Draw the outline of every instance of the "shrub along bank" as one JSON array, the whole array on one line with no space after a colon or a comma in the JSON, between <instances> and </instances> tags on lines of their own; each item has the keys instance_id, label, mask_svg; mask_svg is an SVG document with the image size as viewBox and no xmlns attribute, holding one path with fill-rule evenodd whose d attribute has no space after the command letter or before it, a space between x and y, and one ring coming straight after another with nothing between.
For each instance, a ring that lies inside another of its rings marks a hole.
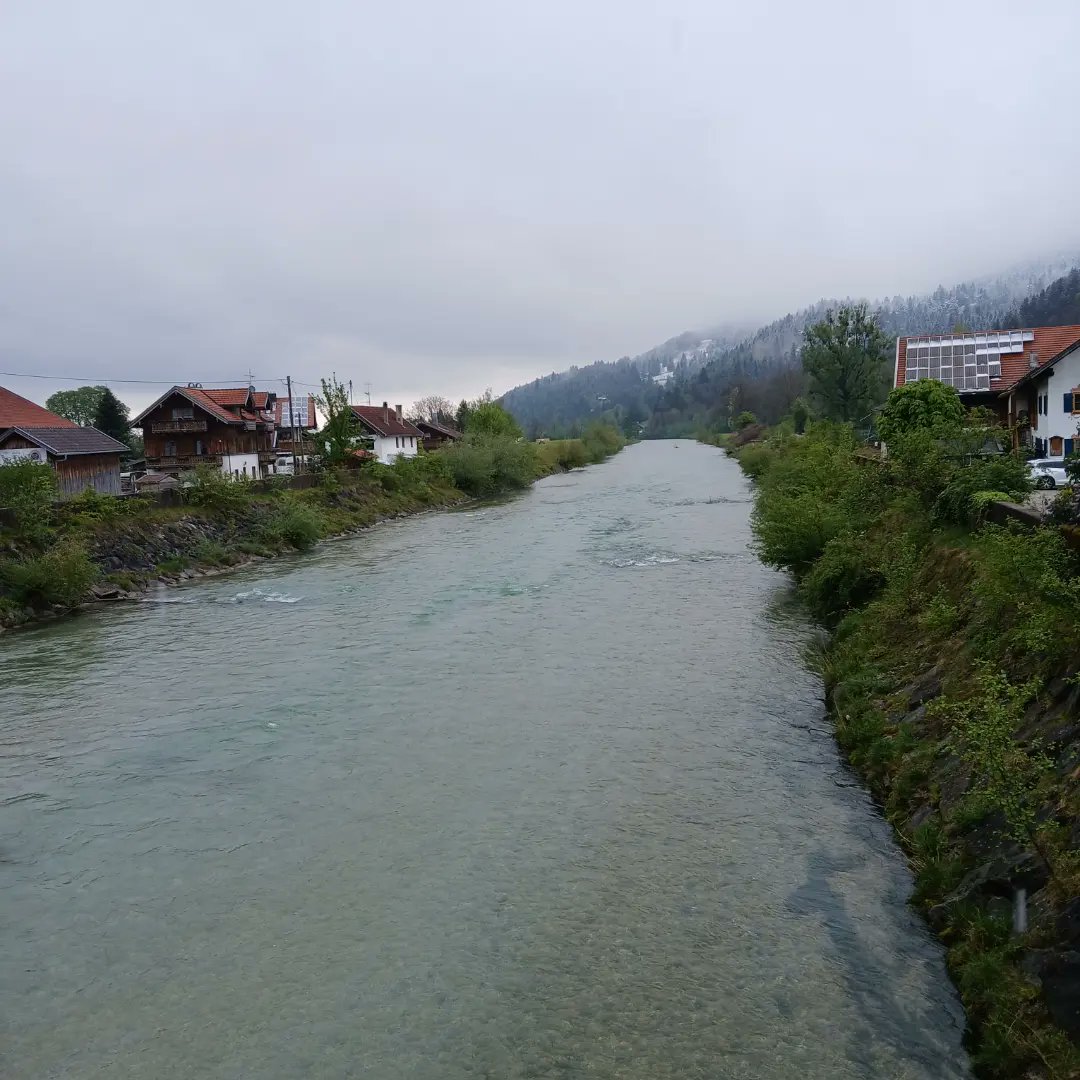
<instances>
[{"instance_id":1,"label":"shrub along bank","mask_svg":"<svg viewBox=\"0 0 1080 1080\"><path fill-rule=\"evenodd\" d=\"M93 598L121 598L145 589L151 582L176 580L285 552L306 550L323 538L362 528L384 519L527 487L536 479L567 465L548 459L547 450L509 434L473 432L451 448L386 465L370 463L358 471L321 473L316 487L293 491L286 483L254 485L231 479L214 470L200 470L183 492L184 506L166 508L145 497L116 498L88 493L57 506L55 478L48 466L26 463L0 466L0 593L0 630L68 611ZM587 461L598 460L621 447L622 439L615 430L595 435L584 452Z\"/></svg>"},{"instance_id":2,"label":"shrub along bank","mask_svg":"<svg viewBox=\"0 0 1080 1080\"><path fill-rule=\"evenodd\" d=\"M756 482L753 528L762 560L792 572L805 605L833 631L819 658L839 744L880 800L910 858L916 882L913 900L948 946L948 963L968 1012L971 1050L979 1073L993 1077L1080 1077L1080 560L1075 536L1053 527L1003 527L982 522L987 503L1004 496L1019 498L1029 488L1025 466L1009 455L982 456L987 431L942 416L902 420L891 431L887 460L866 458L849 426L816 424L803 437L780 434L733 452ZM1019 890L1026 896L1027 930L1013 922Z\"/></svg>"}]
</instances>

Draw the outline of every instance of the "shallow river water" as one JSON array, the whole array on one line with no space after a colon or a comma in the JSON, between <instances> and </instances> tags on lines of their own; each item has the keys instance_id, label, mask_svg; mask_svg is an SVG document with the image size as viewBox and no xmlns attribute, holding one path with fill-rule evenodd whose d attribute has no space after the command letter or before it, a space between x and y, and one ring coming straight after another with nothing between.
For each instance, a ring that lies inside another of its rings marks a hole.
<instances>
[{"instance_id":1,"label":"shallow river water","mask_svg":"<svg viewBox=\"0 0 1080 1080\"><path fill-rule=\"evenodd\" d=\"M660 1080L664 1078L949 1078L969 1075L961 1045L963 1019L936 943L905 904L910 879L886 826L839 759L823 716L820 682L799 663L811 630L790 604L786 578L761 566L748 548L749 487L735 466L714 448L672 442L634 445L603 466L547 479L513 501L400 521L288 558L0 640L0 1018L4 1077L277 1078Z\"/></svg>"}]
</instances>

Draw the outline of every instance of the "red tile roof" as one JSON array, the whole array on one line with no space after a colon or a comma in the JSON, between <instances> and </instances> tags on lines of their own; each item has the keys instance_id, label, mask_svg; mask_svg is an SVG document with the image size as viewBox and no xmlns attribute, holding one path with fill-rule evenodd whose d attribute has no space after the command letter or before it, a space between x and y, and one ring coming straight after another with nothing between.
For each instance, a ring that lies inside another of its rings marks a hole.
<instances>
[{"instance_id":1,"label":"red tile roof","mask_svg":"<svg viewBox=\"0 0 1080 1080\"><path fill-rule=\"evenodd\" d=\"M422 437L422 433L412 422L405 419L399 420L395 409L386 405L368 405L362 406L354 405L350 408L364 426L380 436L407 436Z\"/></svg>"},{"instance_id":2,"label":"red tile roof","mask_svg":"<svg viewBox=\"0 0 1080 1080\"><path fill-rule=\"evenodd\" d=\"M223 423L232 424L242 423L240 417L235 413L229 411L216 402L206 391L200 388L175 386L164 394L156 401L131 421L132 427L141 426L146 417L153 412L176 393Z\"/></svg>"},{"instance_id":3,"label":"red tile roof","mask_svg":"<svg viewBox=\"0 0 1080 1080\"><path fill-rule=\"evenodd\" d=\"M1063 352L1080 341L1080 324L1070 326L1033 328L1034 340L1024 343L1024 352L1001 354L1001 376L990 380L990 392L1001 392L1009 390L1032 372L1031 359L1033 354L1037 354L1037 370L1043 368ZM906 351L909 342L916 343L932 338L971 337L967 333L954 335L923 335L901 338L897 342L896 366L894 386L904 385L906 373ZM996 333L1005 331L980 331L977 333Z\"/></svg>"},{"instance_id":4,"label":"red tile roof","mask_svg":"<svg viewBox=\"0 0 1080 1080\"><path fill-rule=\"evenodd\" d=\"M248 388L236 388L234 389L202 389L202 393L216 403L225 407L242 407L247 405L251 396Z\"/></svg>"},{"instance_id":5,"label":"red tile roof","mask_svg":"<svg viewBox=\"0 0 1080 1080\"><path fill-rule=\"evenodd\" d=\"M14 427L41 427L54 428L79 426L70 420L60 416L7 389L0 387L0 429L5 430Z\"/></svg>"}]
</instances>

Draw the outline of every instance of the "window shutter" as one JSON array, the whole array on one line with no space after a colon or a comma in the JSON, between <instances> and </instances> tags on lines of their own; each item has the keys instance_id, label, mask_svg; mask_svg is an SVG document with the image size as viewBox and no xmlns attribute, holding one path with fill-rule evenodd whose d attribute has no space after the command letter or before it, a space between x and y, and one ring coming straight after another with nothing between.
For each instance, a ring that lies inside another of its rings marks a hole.
<instances>
[{"instance_id":1,"label":"window shutter","mask_svg":"<svg viewBox=\"0 0 1080 1080\"><path fill-rule=\"evenodd\" d=\"M1064 457L1070 457L1073 453L1074 440L1070 439L1066 439L1064 442Z\"/></svg>"},{"instance_id":2,"label":"window shutter","mask_svg":"<svg viewBox=\"0 0 1080 1080\"><path fill-rule=\"evenodd\" d=\"M1073 393L1064 393L1064 399L1063 408L1066 414L1071 414L1073 410Z\"/></svg>"}]
</instances>

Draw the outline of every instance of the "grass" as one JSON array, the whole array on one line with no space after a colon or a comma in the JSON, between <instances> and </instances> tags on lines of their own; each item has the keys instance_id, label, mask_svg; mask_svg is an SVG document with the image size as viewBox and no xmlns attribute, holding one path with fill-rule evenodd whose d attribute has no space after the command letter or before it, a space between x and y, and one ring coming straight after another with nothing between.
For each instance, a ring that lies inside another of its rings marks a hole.
<instances>
[{"instance_id":1,"label":"grass","mask_svg":"<svg viewBox=\"0 0 1080 1080\"><path fill-rule=\"evenodd\" d=\"M173 556L160 561L156 564L156 568L159 573L166 576L174 576L179 574L191 567L193 561L190 557L184 556Z\"/></svg>"}]
</instances>

